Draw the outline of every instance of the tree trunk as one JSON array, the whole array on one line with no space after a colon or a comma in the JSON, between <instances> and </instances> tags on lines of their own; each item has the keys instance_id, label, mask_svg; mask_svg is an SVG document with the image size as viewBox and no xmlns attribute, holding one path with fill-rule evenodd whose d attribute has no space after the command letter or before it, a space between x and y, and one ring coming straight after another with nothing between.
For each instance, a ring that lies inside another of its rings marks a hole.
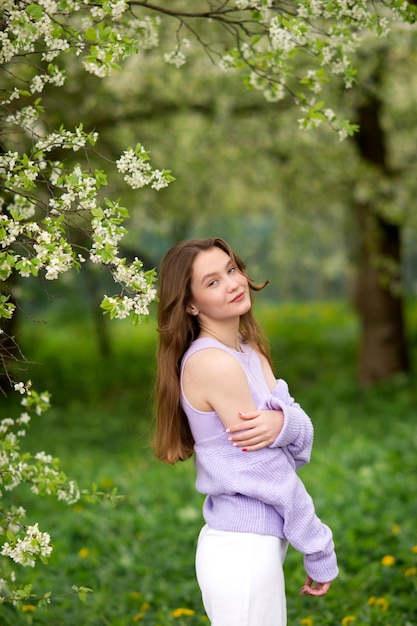
<instances>
[{"instance_id":1,"label":"tree trunk","mask_svg":"<svg viewBox=\"0 0 417 626\"><path fill-rule=\"evenodd\" d=\"M24 366L25 359L15 339L18 323L19 310L17 307L10 319L1 318L0 323L0 394L7 395L14 382L18 382L21 378L21 374L17 374ZM5 295L10 297L9 302L16 304L12 289L16 284L18 280L17 275L13 274L6 282L0 282L0 295Z\"/></svg>"},{"instance_id":2,"label":"tree trunk","mask_svg":"<svg viewBox=\"0 0 417 626\"><path fill-rule=\"evenodd\" d=\"M367 386L379 381L386 380L395 373L408 371L409 365L405 338L403 302L398 286L401 279L401 261L400 230L398 226L386 222L378 216L372 214L370 207L364 204L359 204L354 208L360 229L360 247L358 251L358 273L354 293L354 302L361 321L361 330L359 354L359 380L362 385Z\"/></svg>"},{"instance_id":3,"label":"tree trunk","mask_svg":"<svg viewBox=\"0 0 417 626\"><path fill-rule=\"evenodd\" d=\"M361 320L361 332L359 354L359 380L362 385L368 385L385 380L399 372L407 372L409 368L405 331L401 282L401 231L399 226L390 222L378 215L377 207L368 202L356 202L354 213L358 227L357 269L358 273L354 290L354 304ZM373 92L357 110L360 129L355 138L356 145L362 159L383 171L387 176L385 140L384 132L380 119L381 102ZM373 77L378 82L379 74Z\"/></svg>"}]
</instances>

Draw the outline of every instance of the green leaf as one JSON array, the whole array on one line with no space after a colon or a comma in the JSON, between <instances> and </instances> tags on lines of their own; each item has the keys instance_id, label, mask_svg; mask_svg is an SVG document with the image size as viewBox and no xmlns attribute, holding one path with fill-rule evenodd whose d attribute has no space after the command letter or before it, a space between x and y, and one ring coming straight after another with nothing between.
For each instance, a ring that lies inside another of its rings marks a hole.
<instances>
[{"instance_id":1,"label":"green leaf","mask_svg":"<svg viewBox=\"0 0 417 626\"><path fill-rule=\"evenodd\" d=\"M31 4L25 8L25 12L29 15L36 20L40 20L42 18L43 14L43 7L38 4Z\"/></svg>"},{"instance_id":2,"label":"green leaf","mask_svg":"<svg viewBox=\"0 0 417 626\"><path fill-rule=\"evenodd\" d=\"M90 27L86 30L85 34L85 38L89 41L93 41L96 42L97 40L97 35L95 29L91 27Z\"/></svg>"},{"instance_id":3,"label":"green leaf","mask_svg":"<svg viewBox=\"0 0 417 626\"><path fill-rule=\"evenodd\" d=\"M93 207L91 210L92 215L97 218L99 219L103 219L105 216L103 210L99 207Z\"/></svg>"},{"instance_id":4,"label":"green leaf","mask_svg":"<svg viewBox=\"0 0 417 626\"><path fill-rule=\"evenodd\" d=\"M86 587L82 586L83 587L78 587L74 585L72 588L78 596L78 597L82 602L86 602L86 597L88 593L92 593L94 591L90 588Z\"/></svg>"}]
</instances>

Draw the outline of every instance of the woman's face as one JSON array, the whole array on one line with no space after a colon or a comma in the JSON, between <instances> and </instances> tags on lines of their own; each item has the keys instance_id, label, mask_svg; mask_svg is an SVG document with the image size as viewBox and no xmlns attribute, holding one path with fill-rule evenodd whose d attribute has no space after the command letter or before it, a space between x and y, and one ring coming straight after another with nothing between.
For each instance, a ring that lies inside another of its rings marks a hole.
<instances>
[{"instance_id":1,"label":"woman's face","mask_svg":"<svg viewBox=\"0 0 417 626\"><path fill-rule=\"evenodd\" d=\"M239 270L228 254L218 247L214 247L198 253L193 262L191 284L192 300L187 310L194 315L198 315L202 322L205 318L219 321L241 316L250 310L251 306L250 293L247 279Z\"/></svg>"}]
</instances>

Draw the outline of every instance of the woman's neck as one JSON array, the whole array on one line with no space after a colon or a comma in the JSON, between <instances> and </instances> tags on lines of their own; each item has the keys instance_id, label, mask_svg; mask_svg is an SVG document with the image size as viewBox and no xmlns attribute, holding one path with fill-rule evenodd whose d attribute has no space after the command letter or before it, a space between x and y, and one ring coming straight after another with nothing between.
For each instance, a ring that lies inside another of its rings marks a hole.
<instances>
[{"instance_id":1,"label":"woman's neck","mask_svg":"<svg viewBox=\"0 0 417 626\"><path fill-rule=\"evenodd\" d=\"M224 326L218 327L215 325L201 325L200 330L199 337L210 337L231 348L237 351L242 351L241 348L239 338L239 329L238 325L229 326L227 327Z\"/></svg>"}]
</instances>

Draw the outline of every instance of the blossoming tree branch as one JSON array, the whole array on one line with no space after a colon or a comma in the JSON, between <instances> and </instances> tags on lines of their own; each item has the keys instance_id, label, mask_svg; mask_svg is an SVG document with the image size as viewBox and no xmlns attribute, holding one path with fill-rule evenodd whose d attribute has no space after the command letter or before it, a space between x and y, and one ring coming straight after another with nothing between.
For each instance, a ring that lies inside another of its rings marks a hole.
<instances>
[{"instance_id":1,"label":"blossoming tree branch","mask_svg":"<svg viewBox=\"0 0 417 626\"><path fill-rule=\"evenodd\" d=\"M269 102L291 99L300 112L299 125L306 130L328 123L341 140L354 133L357 128L339 112L329 108L321 92L328 81L337 81L348 90L357 79L353 53L370 38L384 37L393 22L413 23L417 14L414 1L300 0L296 3L273 0L217 0L156 2L144 0L2 0L0 11L0 121L0 277L3 286L0 292L0 355L4 378L22 398L23 412L16 418L6 417L0 424L0 483L3 493L16 490L24 482L29 483L34 493L52 495L71 504L81 498L80 489L61 472L58 461L41 451L33 456L21 454L19 446L32 412L39 415L48 408L50 395L32 390L30 381L15 380L10 364L17 357L13 337L6 332L18 303L13 291L14 278L38 277L52 282L71 270L82 271L86 261L104 266L115 279L114 293L104 295L101 308L113 318L130 318L135 321L148 314L150 304L155 298L154 271L144 271L140 258L129 263L120 253L120 242L127 231L128 209L104 194L108 178L121 175L127 185L136 190L148 186L159 190L174 181L171 171L153 168L148 151L138 140L112 163L103 158L101 170L90 167L89 155L99 158L97 143L99 138L94 129L85 129L81 119L76 128L51 127L41 96L45 88L66 89L65 59L71 58L98 79L123 69L123 61L140 51L159 47L158 30L164 20L176 20L178 26L171 50L161 51L167 63L179 67L185 63L190 46L201 46L222 72L240 72L250 88L262 91ZM40 530L37 523L25 525L26 511L21 507L0 505L0 523L4 528L1 555L20 565L34 566L37 558L46 560L52 551L49 534ZM4 567L1 574L0 602L18 603L33 595L30 589L21 589L14 568ZM50 593L37 600L44 603L50 601ZM74 233L82 232L82 246ZM75 589L82 599L86 589ZM207 39L211 27L217 35ZM67 155L77 153L78 163ZM95 492L84 495L95 499Z\"/></svg>"}]
</instances>

